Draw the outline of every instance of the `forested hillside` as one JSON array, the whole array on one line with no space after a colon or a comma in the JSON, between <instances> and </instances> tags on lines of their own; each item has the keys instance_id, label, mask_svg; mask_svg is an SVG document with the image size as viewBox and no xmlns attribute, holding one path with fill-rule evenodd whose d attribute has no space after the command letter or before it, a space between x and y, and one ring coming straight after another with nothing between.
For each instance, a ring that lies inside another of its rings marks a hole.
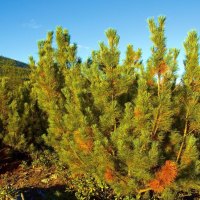
<instances>
[{"instance_id":1,"label":"forested hillside","mask_svg":"<svg viewBox=\"0 0 200 200\"><path fill-rule=\"evenodd\" d=\"M12 59L1 56L0 57L0 75L1 79L3 77L9 79L9 86L11 87L15 87L19 85L22 81L27 80L28 76L30 72L29 65L22 62L17 61Z\"/></svg>"},{"instance_id":2,"label":"forested hillside","mask_svg":"<svg viewBox=\"0 0 200 200\"><path fill-rule=\"evenodd\" d=\"M90 59L82 63L77 55L77 45L70 42L69 32L61 27L57 27L55 32L48 32L46 39L38 42L38 63L30 56L30 67L21 68L8 65L1 65L0 94L0 146L5 157L5 147L14 153L18 152L27 163L21 163L15 166L12 172L20 181L21 185L13 180L4 166L4 174L0 180L4 194L3 199L8 193L5 184L11 182L14 190L22 194L27 183L30 187L37 185L42 187L62 184L69 191L52 199L86 199L145 200L151 199L170 200L191 198L196 199L200 198L200 91L199 36L196 31L189 31L183 44L185 53L184 64L184 73L181 77L178 73L178 58L180 50L167 47L165 31L166 17L159 17L157 22L152 18L148 20L148 25L152 44L150 57L145 64L142 60L142 49L135 49L133 45L129 44L122 62L120 57L119 44L120 38L116 30L110 28L105 32L107 43L101 42L97 50L92 51ZM9 84L15 85L16 80L18 86L14 93ZM19 172L26 173L27 177L23 179ZM37 180L29 177L37 175ZM43 195L42 199L51 199ZM178 77L181 81L177 82ZM49 175L44 177L45 173Z\"/></svg>"},{"instance_id":3,"label":"forested hillside","mask_svg":"<svg viewBox=\"0 0 200 200\"><path fill-rule=\"evenodd\" d=\"M2 56L0 56L0 66L4 65L5 66L12 66L24 68L28 67L28 64L22 62L9 58Z\"/></svg>"}]
</instances>

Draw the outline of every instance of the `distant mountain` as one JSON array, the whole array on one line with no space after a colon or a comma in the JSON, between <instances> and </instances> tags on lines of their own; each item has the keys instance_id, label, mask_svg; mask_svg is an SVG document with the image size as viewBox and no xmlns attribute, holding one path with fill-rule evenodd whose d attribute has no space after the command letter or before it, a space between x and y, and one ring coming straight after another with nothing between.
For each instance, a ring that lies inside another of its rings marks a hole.
<instances>
[{"instance_id":1,"label":"distant mountain","mask_svg":"<svg viewBox=\"0 0 200 200\"><path fill-rule=\"evenodd\" d=\"M11 66L25 68L29 66L29 65L23 62L18 61L13 59L2 56L0 56L0 66Z\"/></svg>"},{"instance_id":2,"label":"distant mountain","mask_svg":"<svg viewBox=\"0 0 200 200\"><path fill-rule=\"evenodd\" d=\"M0 56L0 82L2 78L6 78L8 81L8 86L12 89L14 89L23 83L24 81L29 79L30 69L28 64L16 60L9 58L5 58L7 57Z\"/></svg>"}]
</instances>

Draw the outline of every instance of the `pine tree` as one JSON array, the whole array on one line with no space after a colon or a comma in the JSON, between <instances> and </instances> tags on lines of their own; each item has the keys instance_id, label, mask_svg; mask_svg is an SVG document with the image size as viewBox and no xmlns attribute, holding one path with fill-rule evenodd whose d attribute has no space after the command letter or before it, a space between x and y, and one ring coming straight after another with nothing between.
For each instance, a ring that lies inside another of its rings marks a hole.
<instances>
[{"instance_id":1,"label":"pine tree","mask_svg":"<svg viewBox=\"0 0 200 200\"><path fill-rule=\"evenodd\" d=\"M70 38L68 32L60 27L58 27L56 33L56 40L58 49L55 50L52 45L53 37L53 32L49 32L47 35L47 39L38 43L39 53L39 61L36 65L31 57L32 69L32 82L34 86L34 93L36 94L39 105L42 110L47 114L49 127L48 128L48 134L45 138L47 144L54 147L55 149L60 147L59 142L62 136L66 132L62 117L65 112L65 107L64 102L65 98L62 92L63 86L65 82L64 77L68 72L68 68L76 63L76 45L70 45Z\"/></svg>"},{"instance_id":2,"label":"pine tree","mask_svg":"<svg viewBox=\"0 0 200 200\"><path fill-rule=\"evenodd\" d=\"M182 83L176 83L179 51L174 48L168 49L166 44L165 29L166 17L159 17L157 24L153 18L148 20L150 35L153 45L151 49L151 55L145 66L141 59L142 55L141 49L135 50L132 45L128 45L124 61L120 63L119 38L116 30L110 28L105 32L109 44L100 43L98 50L92 52L92 57L82 64L76 54L77 46L70 44L70 37L67 31L58 26L55 37L57 46L53 49L53 32L48 33L47 39L39 43L39 60L38 64L31 58L31 83L33 87L32 92L39 106L48 118L48 129L44 139L48 145L54 148L63 164L67 166L72 177L82 180L90 185L92 180L97 187L107 186L120 198L126 197L143 198L161 198L165 199L178 198L179 193L194 189L199 190L199 142L199 68L198 55L199 47L197 33L193 31L188 36L184 44L186 52L185 67L185 72ZM12 121L16 123L17 115Z\"/></svg>"},{"instance_id":3,"label":"pine tree","mask_svg":"<svg viewBox=\"0 0 200 200\"><path fill-rule=\"evenodd\" d=\"M9 81L5 78L2 78L0 81L0 103L1 101L0 106L0 134L1 144L3 139L3 138L5 135L5 127L7 126L8 122L9 109L9 105L12 99L12 96L10 91L9 91L7 83Z\"/></svg>"},{"instance_id":4,"label":"pine tree","mask_svg":"<svg viewBox=\"0 0 200 200\"><path fill-rule=\"evenodd\" d=\"M181 102L181 113L180 113L182 125L180 128L180 131L182 139L179 144L179 147L177 155L176 162L180 164L180 173L184 175L178 182L180 188L184 191L195 189L199 190L199 184L200 170L199 172L200 157L198 145L199 144L200 122L200 115L199 117L200 109L200 103L199 99L200 95L200 77L199 54L199 38L196 31L190 31L184 43L186 57L184 62L185 70L182 81L183 83L183 88Z\"/></svg>"},{"instance_id":5,"label":"pine tree","mask_svg":"<svg viewBox=\"0 0 200 200\"><path fill-rule=\"evenodd\" d=\"M119 63L119 52L117 48L119 40L119 37L114 29L109 29L106 33L108 41L108 47L105 43L100 43L100 49L92 53L92 65L88 68L83 67L82 72L85 77L82 77L82 82L88 82L86 93L88 97L91 97L87 105L82 104L82 108L76 107L79 111L79 115L76 115L76 119L83 118L79 121L79 125L78 130L75 130L73 149L77 149L77 153L81 161L77 163L78 167L76 170L71 168L74 173L80 172L91 175L94 177L97 182L105 182L112 185L118 194L124 190L123 192L126 193L131 189L126 187L126 168L124 160L122 160L118 154L125 152L121 147L122 143L126 143L126 133L127 129L131 129L130 121L126 120L125 126L121 124L125 110L130 107L127 101L134 97L130 92L136 83L135 67L138 66L136 59L139 60L141 55L141 51L134 51L132 46L128 46L127 57L122 67ZM130 62L130 56L137 55L137 58ZM70 112L70 119L72 119L71 115L75 115L75 111ZM84 101L81 95L79 96L80 101ZM129 185L134 184L131 179ZM127 142L130 141L131 137L127 138ZM117 152L120 148L120 153ZM120 136L121 142L118 137ZM128 98L124 98L125 95ZM76 91L77 89L72 90Z\"/></svg>"},{"instance_id":6,"label":"pine tree","mask_svg":"<svg viewBox=\"0 0 200 200\"><path fill-rule=\"evenodd\" d=\"M158 139L159 133L166 132L170 131L172 123L172 118L173 112L171 98L171 88L172 86L170 80L170 75L173 75L174 71L173 66L171 66L167 57L166 39L164 35L164 27L166 18L161 16L158 20L158 25L156 25L153 19L148 20L151 34L151 39L154 45L152 48L152 55L149 61L148 66L152 72L153 78L158 82L155 84L156 90L153 91L156 92L155 96L152 100L154 105L153 115L152 132L152 138Z\"/></svg>"},{"instance_id":7,"label":"pine tree","mask_svg":"<svg viewBox=\"0 0 200 200\"><path fill-rule=\"evenodd\" d=\"M7 98L7 104L3 103L6 101L3 101L2 108L4 108L4 112L2 109L2 121L4 126L2 128L2 143L10 147L15 150L32 153L34 147L38 146L42 144L41 134L45 132L46 127L45 126L45 119L43 119L44 114L39 109L35 103L35 101L31 96L31 87L29 82L24 82L13 95L8 95L12 93L8 88L7 93L2 94L2 98Z\"/></svg>"}]
</instances>

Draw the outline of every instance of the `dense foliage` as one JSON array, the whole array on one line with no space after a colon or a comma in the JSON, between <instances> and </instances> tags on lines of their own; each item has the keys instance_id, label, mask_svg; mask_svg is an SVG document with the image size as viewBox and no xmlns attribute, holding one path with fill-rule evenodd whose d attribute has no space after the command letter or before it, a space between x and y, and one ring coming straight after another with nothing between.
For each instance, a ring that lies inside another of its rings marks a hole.
<instances>
[{"instance_id":1,"label":"dense foliage","mask_svg":"<svg viewBox=\"0 0 200 200\"><path fill-rule=\"evenodd\" d=\"M165 33L165 17L158 17L158 24L152 19L148 20L150 38L152 42L151 55L145 65L142 60L142 49L135 50L131 44L127 46L125 59L120 62L120 52L118 48L119 38L117 31L109 28L106 32L108 44L100 43L98 50L92 52L91 58L83 63L77 56L77 44L70 44L70 37L68 31L58 26L55 36L57 46L53 48L53 32L49 32L46 39L38 43L39 55L39 60L37 64L31 56L30 61L31 72L27 80L18 89L18 93L12 95L12 89L7 88L7 80L3 78L0 85L0 133L2 143L24 151L31 145L40 148L43 142L54 150L62 163L67 169L72 179L71 187L78 191L77 195L80 199L84 197L96 196L100 198L149 199L153 197L163 199L177 199L182 195L200 191L200 76L199 53L199 38L196 31L190 31L184 43L185 53L184 66L185 70L182 77L177 76L179 50L172 48L167 48Z\"/></svg>"}]
</instances>

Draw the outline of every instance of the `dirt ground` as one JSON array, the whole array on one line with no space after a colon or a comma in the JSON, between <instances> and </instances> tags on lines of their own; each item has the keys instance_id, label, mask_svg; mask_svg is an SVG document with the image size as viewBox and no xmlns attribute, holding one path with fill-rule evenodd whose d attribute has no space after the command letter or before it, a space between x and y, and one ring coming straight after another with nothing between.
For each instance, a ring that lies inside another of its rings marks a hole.
<instances>
[{"instance_id":1,"label":"dirt ground","mask_svg":"<svg viewBox=\"0 0 200 200\"><path fill-rule=\"evenodd\" d=\"M75 199L74 194L70 194L65 192L67 179L63 174L58 171L56 166L47 166L43 165L39 166L35 166L31 164L26 164L31 162L27 156L17 153L11 155L8 148L5 148L0 151L0 200L4 199L1 195L1 190L2 188L9 192L8 193L6 200L10 200L11 198L9 193L16 193L12 199L23 200L58 199Z\"/></svg>"}]
</instances>

